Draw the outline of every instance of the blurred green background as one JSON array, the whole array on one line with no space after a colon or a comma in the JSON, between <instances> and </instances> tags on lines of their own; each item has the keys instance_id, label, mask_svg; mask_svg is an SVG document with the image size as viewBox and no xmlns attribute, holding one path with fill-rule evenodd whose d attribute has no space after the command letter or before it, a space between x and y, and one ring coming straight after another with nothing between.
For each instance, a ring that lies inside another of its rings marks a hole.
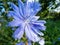
<instances>
[{"instance_id":1,"label":"blurred green background","mask_svg":"<svg viewBox=\"0 0 60 45\"><path fill-rule=\"evenodd\" d=\"M41 11L39 11L37 15L41 16L40 17L40 19L45 20L46 20L47 23L45 24L46 26L46 31L42 31L45 35L44 34L45 41L45 45L60 45L60 0L39 0L40 4L41 2L41 7L42 7ZM9 4L11 3L9 2L12 2L16 4L17 6L17 0L0 0L0 45L15 45L15 43L19 42L15 40L12 38L12 36L13 32L11 27L7 27L7 23L13 19L9 19L7 16L8 11L12 9L11 8ZM39 45L37 43L34 45Z\"/></svg>"}]
</instances>

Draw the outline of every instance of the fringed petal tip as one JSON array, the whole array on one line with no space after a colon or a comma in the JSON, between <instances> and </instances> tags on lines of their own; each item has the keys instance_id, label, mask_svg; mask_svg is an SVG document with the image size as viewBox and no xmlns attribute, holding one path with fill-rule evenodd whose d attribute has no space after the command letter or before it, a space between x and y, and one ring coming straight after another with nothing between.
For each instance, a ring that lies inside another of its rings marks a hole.
<instances>
[{"instance_id":1,"label":"fringed petal tip","mask_svg":"<svg viewBox=\"0 0 60 45\"><path fill-rule=\"evenodd\" d=\"M41 38L39 42L40 45L45 45L45 43L44 38Z\"/></svg>"}]
</instances>

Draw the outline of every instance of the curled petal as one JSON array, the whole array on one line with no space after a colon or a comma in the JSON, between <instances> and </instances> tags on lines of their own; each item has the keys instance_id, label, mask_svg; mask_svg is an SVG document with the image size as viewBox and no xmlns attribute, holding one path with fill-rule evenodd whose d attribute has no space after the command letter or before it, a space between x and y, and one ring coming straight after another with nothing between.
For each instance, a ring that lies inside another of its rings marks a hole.
<instances>
[{"instance_id":1,"label":"curled petal","mask_svg":"<svg viewBox=\"0 0 60 45\"><path fill-rule=\"evenodd\" d=\"M45 30L46 28L47 27L43 25L47 22L46 21L40 20L41 21L36 21L32 23L34 27L38 29L39 30L40 29L41 30Z\"/></svg>"},{"instance_id":2,"label":"curled petal","mask_svg":"<svg viewBox=\"0 0 60 45\"><path fill-rule=\"evenodd\" d=\"M46 26L42 25L44 26L40 25L34 24L32 25L38 30L45 30L46 28Z\"/></svg>"},{"instance_id":3,"label":"curled petal","mask_svg":"<svg viewBox=\"0 0 60 45\"><path fill-rule=\"evenodd\" d=\"M32 26L31 27L35 33L36 33L41 36L44 36L44 34Z\"/></svg>"}]
</instances>

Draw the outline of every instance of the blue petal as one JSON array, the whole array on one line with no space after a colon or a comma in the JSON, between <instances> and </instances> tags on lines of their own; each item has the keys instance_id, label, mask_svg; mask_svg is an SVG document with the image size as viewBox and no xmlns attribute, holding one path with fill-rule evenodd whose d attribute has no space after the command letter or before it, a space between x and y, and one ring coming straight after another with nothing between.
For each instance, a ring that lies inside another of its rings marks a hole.
<instances>
[{"instance_id":1,"label":"blue petal","mask_svg":"<svg viewBox=\"0 0 60 45\"><path fill-rule=\"evenodd\" d=\"M15 44L17 45L25 45L25 43L21 42L19 43Z\"/></svg>"},{"instance_id":2,"label":"blue petal","mask_svg":"<svg viewBox=\"0 0 60 45\"><path fill-rule=\"evenodd\" d=\"M15 12L19 12L19 10L17 6L13 3L10 4L13 9Z\"/></svg>"},{"instance_id":3,"label":"blue petal","mask_svg":"<svg viewBox=\"0 0 60 45\"><path fill-rule=\"evenodd\" d=\"M23 23L22 22L21 20L14 20L10 22L9 21L8 26L14 27L17 26L19 26Z\"/></svg>"},{"instance_id":4,"label":"blue petal","mask_svg":"<svg viewBox=\"0 0 60 45\"><path fill-rule=\"evenodd\" d=\"M39 20L37 21L36 22L36 23L40 23L45 24L47 22L44 20Z\"/></svg>"},{"instance_id":5,"label":"blue petal","mask_svg":"<svg viewBox=\"0 0 60 45\"><path fill-rule=\"evenodd\" d=\"M34 12L32 8L31 9L31 4L30 3L26 4L25 8L26 7L25 11L27 12L25 12L26 16L33 16L34 14Z\"/></svg>"},{"instance_id":6,"label":"blue petal","mask_svg":"<svg viewBox=\"0 0 60 45\"><path fill-rule=\"evenodd\" d=\"M26 2L24 5L24 13L25 17L27 17L31 16L36 15L39 10L41 10L40 5L38 2Z\"/></svg>"},{"instance_id":7,"label":"blue petal","mask_svg":"<svg viewBox=\"0 0 60 45\"><path fill-rule=\"evenodd\" d=\"M34 33L29 25L28 25L26 26L25 27L25 31L26 35L28 38L30 40L34 42L36 42L40 40L40 39L37 34Z\"/></svg>"},{"instance_id":8,"label":"blue petal","mask_svg":"<svg viewBox=\"0 0 60 45\"><path fill-rule=\"evenodd\" d=\"M23 20L23 18L18 12L10 11L9 11L7 15L9 17L13 17L15 19L19 19Z\"/></svg>"},{"instance_id":9,"label":"blue petal","mask_svg":"<svg viewBox=\"0 0 60 45\"><path fill-rule=\"evenodd\" d=\"M34 22L38 20L39 18L39 16L30 16L29 19L30 21Z\"/></svg>"},{"instance_id":10,"label":"blue petal","mask_svg":"<svg viewBox=\"0 0 60 45\"><path fill-rule=\"evenodd\" d=\"M31 10L27 5L28 4L25 4L24 11L24 17L26 18L27 17L28 18L31 14L32 10L31 12L32 8Z\"/></svg>"},{"instance_id":11,"label":"blue petal","mask_svg":"<svg viewBox=\"0 0 60 45\"><path fill-rule=\"evenodd\" d=\"M28 2L27 6L29 7L30 11L30 15L36 15L39 10L41 10L41 6L40 8L41 4L40 6L39 2Z\"/></svg>"},{"instance_id":12,"label":"blue petal","mask_svg":"<svg viewBox=\"0 0 60 45\"><path fill-rule=\"evenodd\" d=\"M16 45L25 45L25 43L23 42L19 42L21 43L17 43ZM31 41L28 41L28 45L32 45Z\"/></svg>"},{"instance_id":13,"label":"blue petal","mask_svg":"<svg viewBox=\"0 0 60 45\"><path fill-rule=\"evenodd\" d=\"M16 30L13 34L13 37L16 39L21 39L23 36L24 32L24 28L22 27L20 27L17 29Z\"/></svg>"},{"instance_id":14,"label":"blue petal","mask_svg":"<svg viewBox=\"0 0 60 45\"><path fill-rule=\"evenodd\" d=\"M37 27L31 26L32 30L36 33L41 36L44 36L44 34L37 29L35 28Z\"/></svg>"},{"instance_id":15,"label":"blue petal","mask_svg":"<svg viewBox=\"0 0 60 45\"><path fill-rule=\"evenodd\" d=\"M22 16L25 14L23 14L24 10L23 11L24 8L24 3L20 0L18 0L19 11Z\"/></svg>"},{"instance_id":16,"label":"blue petal","mask_svg":"<svg viewBox=\"0 0 60 45\"><path fill-rule=\"evenodd\" d=\"M11 6L16 14L21 18L22 18L21 13L20 15L21 10L19 13L19 8L13 3L11 3Z\"/></svg>"},{"instance_id":17,"label":"blue petal","mask_svg":"<svg viewBox=\"0 0 60 45\"><path fill-rule=\"evenodd\" d=\"M28 45L32 45L32 43L28 38Z\"/></svg>"},{"instance_id":18,"label":"blue petal","mask_svg":"<svg viewBox=\"0 0 60 45\"><path fill-rule=\"evenodd\" d=\"M18 26L22 24L22 21L20 20L14 20L10 22L9 21L8 26L9 26L13 27Z\"/></svg>"},{"instance_id":19,"label":"blue petal","mask_svg":"<svg viewBox=\"0 0 60 45\"><path fill-rule=\"evenodd\" d=\"M43 25L47 22L43 20L39 20L41 21L36 21L31 24L35 25L33 26L39 30L40 29L41 30L45 30L46 28L47 27Z\"/></svg>"},{"instance_id":20,"label":"blue petal","mask_svg":"<svg viewBox=\"0 0 60 45\"><path fill-rule=\"evenodd\" d=\"M34 0L26 0L27 3L32 2L34 2Z\"/></svg>"},{"instance_id":21,"label":"blue petal","mask_svg":"<svg viewBox=\"0 0 60 45\"><path fill-rule=\"evenodd\" d=\"M40 4L37 2L35 2L31 4L31 8L33 9L35 14L37 14L37 12L41 10Z\"/></svg>"},{"instance_id":22,"label":"blue petal","mask_svg":"<svg viewBox=\"0 0 60 45\"><path fill-rule=\"evenodd\" d=\"M45 30L46 28L46 26L36 25L38 24L33 24L36 29L39 30Z\"/></svg>"},{"instance_id":23,"label":"blue petal","mask_svg":"<svg viewBox=\"0 0 60 45\"><path fill-rule=\"evenodd\" d=\"M19 17L17 13L13 11L9 11L7 16L9 17L13 17L15 19L19 20Z\"/></svg>"}]
</instances>

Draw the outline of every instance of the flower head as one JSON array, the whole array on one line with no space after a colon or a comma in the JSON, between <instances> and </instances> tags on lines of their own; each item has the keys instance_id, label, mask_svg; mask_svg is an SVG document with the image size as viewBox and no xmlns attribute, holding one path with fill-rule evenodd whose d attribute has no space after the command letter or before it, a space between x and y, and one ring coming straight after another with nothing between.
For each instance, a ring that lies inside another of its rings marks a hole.
<instances>
[{"instance_id":1,"label":"flower head","mask_svg":"<svg viewBox=\"0 0 60 45\"><path fill-rule=\"evenodd\" d=\"M25 33L27 38L32 41L35 42L39 41L40 39L41 38L37 35L43 36L44 34L39 30L45 30L47 28L43 25L46 23L44 20L38 20L39 18L40 17L35 15L37 14L40 9L41 11L41 8L39 2L34 1L30 2L26 1L24 4L21 0L18 0L18 8L15 4L11 3L11 7L12 7L14 11L9 11L8 15L9 17L13 17L13 21L9 22L9 24L8 25L12 27L18 27L13 34L13 37L16 39L21 39L23 37L24 31Z\"/></svg>"}]
</instances>

